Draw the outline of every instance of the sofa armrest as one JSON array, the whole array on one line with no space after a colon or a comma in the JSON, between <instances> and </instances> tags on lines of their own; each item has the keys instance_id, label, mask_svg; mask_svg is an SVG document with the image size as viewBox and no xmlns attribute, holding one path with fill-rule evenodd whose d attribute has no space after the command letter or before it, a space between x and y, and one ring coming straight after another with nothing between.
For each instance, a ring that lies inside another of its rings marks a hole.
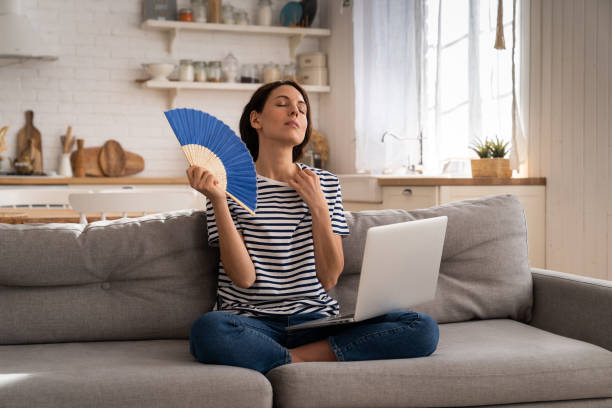
<instances>
[{"instance_id":1,"label":"sofa armrest","mask_svg":"<svg viewBox=\"0 0 612 408\"><path fill-rule=\"evenodd\" d=\"M533 287L533 310L530 325L560 335L588 342L602 347L612 351L612 281L591 278L549 270L532 267Z\"/></svg>"}]
</instances>

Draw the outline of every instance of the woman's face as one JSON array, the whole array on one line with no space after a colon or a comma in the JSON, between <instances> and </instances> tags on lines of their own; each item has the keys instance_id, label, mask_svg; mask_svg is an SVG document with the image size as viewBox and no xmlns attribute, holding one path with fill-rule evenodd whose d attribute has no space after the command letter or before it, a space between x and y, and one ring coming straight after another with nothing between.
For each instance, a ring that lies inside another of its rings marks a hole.
<instances>
[{"instance_id":1,"label":"woman's face","mask_svg":"<svg viewBox=\"0 0 612 408\"><path fill-rule=\"evenodd\" d=\"M251 113L251 125L256 129L260 129L259 136L275 140L286 144L291 147L299 145L304 139L307 126L307 106L301 94L295 87L288 85L283 85L276 88L270 93L262 111L260 114L255 111Z\"/></svg>"}]
</instances>

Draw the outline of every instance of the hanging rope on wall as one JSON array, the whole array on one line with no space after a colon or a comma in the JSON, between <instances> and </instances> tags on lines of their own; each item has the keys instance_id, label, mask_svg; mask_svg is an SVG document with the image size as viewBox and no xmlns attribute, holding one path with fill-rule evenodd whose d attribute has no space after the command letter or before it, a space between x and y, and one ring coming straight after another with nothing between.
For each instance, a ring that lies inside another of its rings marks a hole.
<instances>
[{"instance_id":1,"label":"hanging rope on wall","mask_svg":"<svg viewBox=\"0 0 612 408\"><path fill-rule=\"evenodd\" d=\"M496 38L494 48L497 49L505 49L504 33L503 26L503 7L502 0L498 0L497 21Z\"/></svg>"}]
</instances>

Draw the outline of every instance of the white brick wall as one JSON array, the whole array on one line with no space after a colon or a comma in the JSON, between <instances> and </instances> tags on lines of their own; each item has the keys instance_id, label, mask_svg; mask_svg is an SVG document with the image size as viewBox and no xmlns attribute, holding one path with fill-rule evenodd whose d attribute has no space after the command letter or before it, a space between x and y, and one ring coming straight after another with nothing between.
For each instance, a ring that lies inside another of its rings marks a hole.
<instances>
[{"instance_id":1,"label":"white brick wall","mask_svg":"<svg viewBox=\"0 0 612 408\"><path fill-rule=\"evenodd\" d=\"M167 107L167 91L142 89L134 80L147 77L140 65L146 62L178 61L183 58L198 60L222 60L231 50L241 63L264 63L271 61L281 64L289 63L289 41L286 37L199 33L193 32L181 33L172 57L167 52L167 34L140 29L142 1L135 0L21 0L21 10L39 30L45 44L57 48L59 59L53 62L26 62L16 65L0 67L0 126L9 125L6 156L15 157L17 148L17 133L25 124L25 110L34 110L34 124L42 135L43 162L45 171L57 170L61 148L59 139L66 131L68 125L73 125L73 135L85 139L85 147L102 146L106 140L115 139L127 150L142 155L145 161L145 170L135 176L142 177L183 177L188 164L163 114ZM224 121L238 134L239 117L252 92L238 91L181 91L176 105L204 110ZM248 11L251 22L255 22L257 0L223 0ZM318 127L319 94L309 94L312 106L313 126ZM297 53L319 49L319 40L306 38ZM286 0L273 0L276 25L280 11ZM319 14L328 10L320 4L313 26L319 26ZM188 0L178 0L178 7L188 6ZM8 170L6 160L2 170Z\"/></svg>"}]
</instances>

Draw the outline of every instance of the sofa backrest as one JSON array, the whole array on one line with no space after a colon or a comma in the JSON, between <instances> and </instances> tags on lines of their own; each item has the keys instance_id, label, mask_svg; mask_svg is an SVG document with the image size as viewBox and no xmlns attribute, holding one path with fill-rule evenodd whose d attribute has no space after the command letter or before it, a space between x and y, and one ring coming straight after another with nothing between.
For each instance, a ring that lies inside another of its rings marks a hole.
<instances>
[{"instance_id":1,"label":"sofa backrest","mask_svg":"<svg viewBox=\"0 0 612 408\"><path fill-rule=\"evenodd\" d=\"M18 344L74 341L188 338L190 327L198 316L212 309L216 298L216 274L219 257L218 248L207 247L205 212L193 210L181 210L130 219L94 222L85 226L78 224L32 224L16 225L0 224L0 344ZM337 285L329 293L340 301L341 311L353 311L367 227L446 215L448 219L436 299L411 309L432 315L439 323L492 318L511 318L525 322L531 319L532 287L527 250L527 234L524 210L517 197L506 194L461 201L430 208L410 211L390 210L345 212L351 234L343 239L345 267Z\"/></svg>"},{"instance_id":2,"label":"sofa backrest","mask_svg":"<svg viewBox=\"0 0 612 408\"><path fill-rule=\"evenodd\" d=\"M508 318L526 322L531 319L532 297L532 281L528 258L527 231L524 207L515 195L501 194L454 202L430 208L414 210L378 210L346 213L350 234L343 239L345 267L336 287L330 291L330 295L336 298L341 306L341 312L350 312L354 309L367 228L375 226L447 215L448 220L435 300L410 308L415 311L429 314L440 323L456 322L477 319ZM406 273L411 273L410 265L406 265Z\"/></svg>"},{"instance_id":3,"label":"sofa backrest","mask_svg":"<svg viewBox=\"0 0 612 408\"><path fill-rule=\"evenodd\" d=\"M219 257L218 251L207 246L205 214L201 211L181 210L138 218L95 222L84 226L80 224L48 224L0 225L0 344L14 344L74 341L169 338L186 338L195 319L212 308L216 295L216 268Z\"/></svg>"}]
</instances>

